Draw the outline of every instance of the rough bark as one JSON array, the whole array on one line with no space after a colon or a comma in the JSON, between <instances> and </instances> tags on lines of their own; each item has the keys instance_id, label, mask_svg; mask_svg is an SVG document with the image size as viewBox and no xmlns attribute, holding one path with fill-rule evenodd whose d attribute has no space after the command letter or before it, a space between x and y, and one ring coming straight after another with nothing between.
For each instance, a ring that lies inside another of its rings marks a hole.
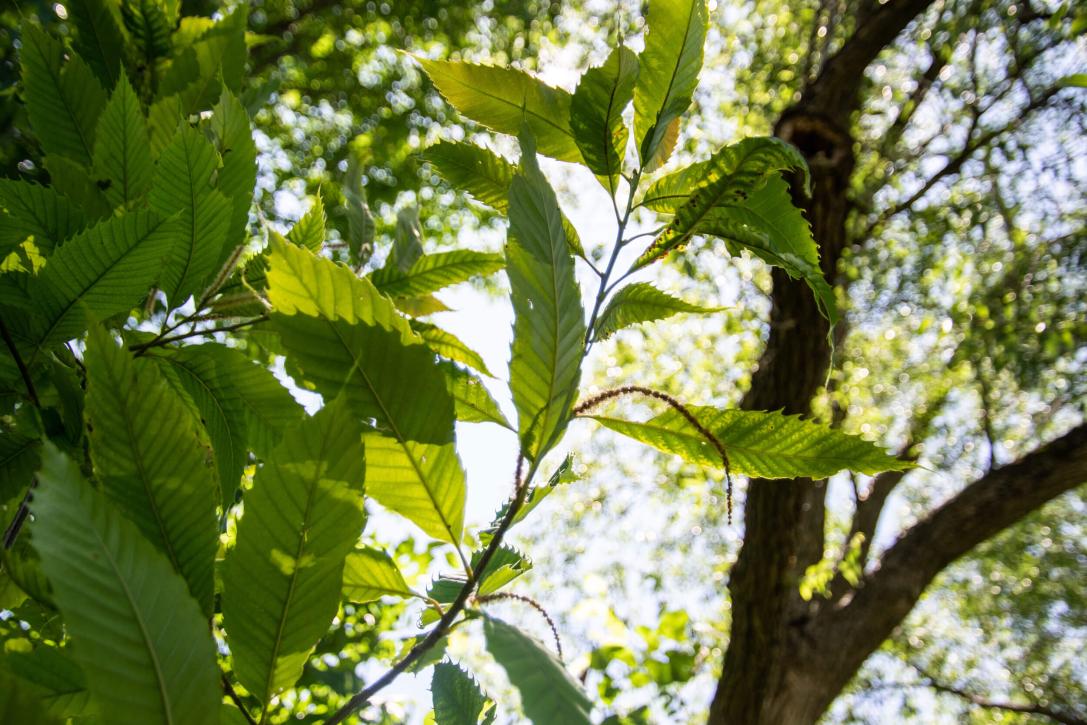
<instances>
[{"instance_id":1,"label":"rough bark","mask_svg":"<svg viewBox=\"0 0 1087 725\"><path fill-rule=\"evenodd\" d=\"M904 617L933 577L950 561L1075 483L1076 466L1056 465L1048 494L1019 495L1034 479L1015 466L994 472L1006 490L1006 510L999 517L977 502L996 526L966 538L967 546L951 544L931 553L931 564L896 583L894 571L904 575L909 562L873 579L848 605L817 613L798 597L799 580L807 566L820 558L823 550L824 489L807 481L751 481L746 497L744 542L729 582L732 605L731 631L722 674L709 713L709 723L796 724L815 722L868 656ZM860 105L859 93L865 69L933 0L896 0L869 10L855 32L803 92L799 102L783 114L775 128L775 134L799 148L812 169L814 191L811 199L794 198L805 210L820 246L822 270L832 280L847 240L848 190L855 163L851 122ZM808 289L775 269L768 341L742 405L748 409L783 409L788 413L809 413L812 399L823 382L831 359L826 326ZM953 501L932 515L950 533L976 510ZM989 480L988 475L955 498L968 502ZM932 526L918 525L902 542L916 542L930 533ZM881 609L880 596L897 596L900 606ZM1058 457L1050 447L1033 455ZM1087 444L1079 440L1077 456L1082 456Z\"/></svg>"}]
</instances>

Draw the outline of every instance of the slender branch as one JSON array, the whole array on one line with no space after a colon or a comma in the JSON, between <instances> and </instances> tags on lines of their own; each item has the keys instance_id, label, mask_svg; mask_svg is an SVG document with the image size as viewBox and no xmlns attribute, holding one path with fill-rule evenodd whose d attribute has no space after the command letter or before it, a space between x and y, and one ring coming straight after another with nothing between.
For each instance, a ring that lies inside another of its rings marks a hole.
<instances>
[{"instance_id":1,"label":"slender branch","mask_svg":"<svg viewBox=\"0 0 1087 725\"><path fill-rule=\"evenodd\" d=\"M526 604L535 609L546 621L552 632L558 658L561 663L565 664L561 642L558 630L554 622L546 610L537 602L533 599L523 595L512 593L497 592L478 598L477 601L482 604L504 600L515 600Z\"/></svg>"},{"instance_id":2,"label":"slender branch","mask_svg":"<svg viewBox=\"0 0 1087 725\"><path fill-rule=\"evenodd\" d=\"M1064 725L1087 725L1087 721L1072 714L1062 712L1036 702L1026 703L1016 703L1000 701L993 701L964 689L941 683L935 676L913 663L909 663L927 682L906 686L919 687L926 686L938 692L950 694L966 701L975 706L991 709L997 709L1011 712L1041 715Z\"/></svg>"},{"instance_id":3,"label":"slender branch","mask_svg":"<svg viewBox=\"0 0 1087 725\"><path fill-rule=\"evenodd\" d=\"M415 645L407 654L380 677L351 698L327 720L326 725L336 725L367 703L372 696L395 680L445 635L463 610L489 563L500 547L505 534L513 523L524 502L529 488L528 484L539 466L539 457L531 463L528 474L522 479L521 475L525 460L523 451L518 457L515 473L515 494L506 513L478 564L469 574L468 578L455 600L439 621L422 640Z\"/></svg>"},{"instance_id":4,"label":"slender branch","mask_svg":"<svg viewBox=\"0 0 1087 725\"><path fill-rule=\"evenodd\" d=\"M232 331L254 325L268 320L268 316L263 315L222 327L201 329L194 329L179 335L168 337L159 336L145 343L134 345L128 348L138 356L154 347L161 347L171 343L187 339L196 336Z\"/></svg>"},{"instance_id":5,"label":"slender branch","mask_svg":"<svg viewBox=\"0 0 1087 725\"><path fill-rule=\"evenodd\" d=\"M0 318L0 333L16 364L27 391L28 399L33 403L35 407L41 408L40 400L38 396L29 371L7 327L2 318Z\"/></svg>"},{"instance_id":6,"label":"slender branch","mask_svg":"<svg viewBox=\"0 0 1087 725\"><path fill-rule=\"evenodd\" d=\"M242 700L233 687L229 679L225 673L221 673L221 680L226 693L240 711L249 725L258 725L246 708Z\"/></svg>"},{"instance_id":7,"label":"slender branch","mask_svg":"<svg viewBox=\"0 0 1087 725\"><path fill-rule=\"evenodd\" d=\"M633 173L628 183L629 189L626 207L621 218L617 218L618 225L615 243L607 266L600 280L598 290L586 330L585 351L588 352L592 345L594 336L594 327L605 299L610 289L608 283L621 251L625 245L623 236L634 207L634 199L641 173L639 169ZM613 205L618 215L618 208L613 199Z\"/></svg>"}]
</instances>

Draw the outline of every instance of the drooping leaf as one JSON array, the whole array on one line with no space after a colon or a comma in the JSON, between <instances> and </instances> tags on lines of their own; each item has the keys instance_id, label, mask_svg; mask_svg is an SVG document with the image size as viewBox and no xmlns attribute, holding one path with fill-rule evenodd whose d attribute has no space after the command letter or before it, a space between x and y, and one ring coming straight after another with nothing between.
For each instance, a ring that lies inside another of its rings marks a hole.
<instances>
[{"instance_id":1,"label":"drooping leaf","mask_svg":"<svg viewBox=\"0 0 1087 725\"><path fill-rule=\"evenodd\" d=\"M373 216L369 208L365 188L362 183L362 167L353 155L349 161L348 168L342 189L344 197L348 224L348 248L353 257L357 259L368 258L373 248L376 229Z\"/></svg>"},{"instance_id":2,"label":"drooping leaf","mask_svg":"<svg viewBox=\"0 0 1087 725\"><path fill-rule=\"evenodd\" d=\"M256 476L251 490L246 493L244 513L237 527L237 542L224 563L222 607L238 680L263 703L296 682L313 648L329 627L340 601L344 562L363 528L362 482L365 466L361 424L341 401L334 401L286 435Z\"/></svg>"},{"instance_id":3,"label":"drooping leaf","mask_svg":"<svg viewBox=\"0 0 1087 725\"><path fill-rule=\"evenodd\" d=\"M619 330L639 323L664 319L678 313L710 313L719 311L724 308L714 307L705 307L689 303L662 292L648 283L633 283L621 289L609 302L601 314L594 333L594 340L604 340Z\"/></svg>"},{"instance_id":4,"label":"drooping leaf","mask_svg":"<svg viewBox=\"0 0 1087 725\"><path fill-rule=\"evenodd\" d=\"M403 576L393 560L386 552L368 547L357 548L347 555L343 576L343 593L350 602L363 603L376 600L384 596L407 598L416 596L404 580Z\"/></svg>"},{"instance_id":5,"label":"drooping leaf","mask_svg":"<svg viewBox=\"0 0 1087 725\"><path fill-rule=\"evenodd\" d=\"M594 174L612 180L621 171L626 151L629 132L622 118L622 113L631 100L639 68L637 56L624 45L613 51L602 66L588 70L581 78L572 100L570 125L585 163ZM608 189L614 193L614 181Z\"/></svg>"},{"instance_id":6,"label":"drooping leaf","mask_svg":"<svg viewBox=\"0 0 1087 725\"><path fill-rule=\"evenodd\" d=\"M423 242L418 207L405 207L398 212L394 241L389 257L384 268L404 274L411 270L412 266L423 254Z\"/></svg>"},{"instance_id":7,"label":"drooping leaf","mask_svg":"<svg viewBox=\"0 0 1087 725\"><path fill-rule=\"evenodd\" d=\"M825 478L845 469L868 474L909 468L912 464L896 459L878 446L859 437L797 416L787 416L779 412L749 411L696 406L688 406L697 419L724 444L732 472L760 478ZM643 423L600 416L592 416L608 428L698 464L717 467L723 464L715 448L680 413L670 410Z\"/></svg>"},{"instance_id":8,"label":"drooping leaf","mask_svg":"<svg viewBox=\"0 0 1087 725\"><path fill-rule=\"evenodd\" d=\"M65 49L61 42L46 33L33 22L26 20L22 25L20 58L25 102L31 125L48 154L66 157L84 166L90 166L93 158L95 128L100 114L106 103L106 94L89 68L77 55L72 55L65 64Z\"/></svg>"},{"instance_id":9,"label":"drooping leaf","mask_svg":"<svg viewBox=\"0 0 1087 725\"><path fill-rule=\"evenodd\" d=\"M463 527L466 494L465 473L453 443L435 444L396 440L386 436L370 434L366 436L367 458L367 494L383 505L409 519L429 535L454 544L459 543Z\"/></svg>"},{"instance_id":10,"label":"drooping leaf","mask_svg":"<svg viewBox=\"0 0 1087 725\"><path fill-rule=\"evenodd\" d=\"M468 371L462 369L451 363L447 362L441 366L446 376L448 390L454 401L457 419L466 422L491 422L512 430L511 426L480 379Z\"/></svg>"},{"instance_id":11,"label":"drooping leaf","mask_svg":"<svg viewBox=\"0 0 1087 725\"><path fill-rule=\"evenodd\" d=\"M81 210L67 198L49 187L43 187L33 182L4 179L0 181L0 205L7 211L0 218L0 252L6 256L14 246L33 236L35 244L43 254L48 255L65 241L84 228L86 220Z\"/></svg>"},{"instance_id":12,"label":"drooping leaf","mask_svg":"<svg viewBox=\"0 0 1087 725\"><path fill-rule=\"evenodd\" d=\"M415 297L429 294L476 277L490 275L504 267L502 255L461 249L421 256L406 270L387 266L372 273L369 279L380 292L391 297Z\"/></svg>"},{"instance_id":13,"label":"drooping leaf","mask_svg":"<svg viewBox=\"0 0 1087 725\"><path fill-rule=\"evenodd\" d=\"M368 280L358 278L348 268L317 257L303 248L273 241L268 278L268 294L274 310L272 323L304 378L329 400L343 392L356 415L372 419L382 436L369 436L367 490L370 496L413 521L428 533L451 542L458 542L463 524L464 474L453 448L454 407L436 358L389 302Z\"/></svg>"},{"instance_id":14,"label":"drooping leaf","mask_svg":"<svg viewBox=\"0 0 1087 725\"><path fill-rule=\"evenodd\" d=\"M104 194L112 207L127 206L143 197L150 187L153 172L149 134L139 101L126 76L122 73L120 80L100 117L96 131L94 153L94 169L100 180L106 183ZM167 213L176 212L176 207Z\"/></svg>"},{"instance_id":15,"label":"drooping leaf","mask_svg":"<svg viewBox=\"0 0 1087 725\"><path fill-rule=\"evenodd\" d=\"M461 363L485 375L493 377L480 354L469 347L461 340L448 331L428 323L413 320L410 327L419 335L427 346L439 355L450 360Z\"/></svg>"},{"instance_id":16,"label":"drooping leaf","mask_svg":"<svg viewBox=\"0 0 1087 725\"><path fill-rule=\"evenodd\" d=\"M722 206L742 203L773 176L783 171L794 170L804 173L806 182L809 178L806 162L794 147L773 137L752 137L721 149L699 168L704 173L687 200L677 207L672 221L639 258L636 266L644 266L685 245L691 236L700 232L714 210Z\"/></svg>"},{"instance_id":17,"label":"drooping leaf","mask_svg":"<svg viewBox=\"0 0 1087 725\"><path fill-rule=\"evenodd\" d=\"M531 75L519 70L461 62L433 60L415 57L446 100L467 117L495 131L512 135L519 134L523 125L527 124L536 138L539 152L562 161L579 162L581 156L569 126L571 93L549 86Z\"/></svg>"},{"instance_id":18,"label":"drooping leaf","mask_svg":"<svg viewBox=\"0 0 1087 725\"><path fill-rule=\"evenodd\" d=\"M484 621L487 648L506 672L512 684L519 690L524 711L529 720L537 725L550 725L557 722L566 725L590 724L591 702L579 684L554 656L533 639L503 621L487 616Z\"/></svg>"},{"instance_id":19,"label":"drooping leaf","mask_svg":"<svg viewBox=\"0 0 1087 725\"><path fill-rule=\"evenodd\" d=\"M106 0L83 0L66 6L76 32L73 44L75 50L91 67L104 88L114 88L121 75L121 55L117 50L123 47L123 38L113 13Z\"/></svg>"},{"instance_id":20,"label":"drooping leaf","mask_svg":"<svg viewBox=\"0 0 1087 725\"><path fill-rule=\"evenodd\" d=\"M446 661L435 665L431 686L435 725L477 725L487 701L486 697L479 686L467 672L457 665Z\"/></svg>"},{"instance_id":21,"label":"drooping leaf","mask_svg":"<svg viewBox=\"0 0 1087 725\"><path fill-rule=\"evenodd\" d=\"M30 652L11 652L3 657L3 664L23 682L27 683L49 714L59 718L77 717L90 714L90 696L85 675L80 667L68 654L70 650L42 644L37 646ZM32 720L13 720L10 722L36 722Z\"/></svg>"},{"instance_id":22,"label":"drooping leaf","mask_svg":"<svg viewBox=\"0 0 1087 725\"><path fill-rule=\"evenodd\" d=\"M218 487L209 451L198 435L194 418L151 361L134 359L128 350L116 346L108 332L99 327L91 332L85 353L88 387L86 410L95 475L111 501L169 561L188 584L190 592L208 617L212 613L214 592L213 567L218 544Z\"/></svg>"},{"instance_id":23,"label":"drooping leaf","mask_svg":"<svg viewBox=\"0 0 1087 725\"><path fill-rule=\"evenodd\" d=\"M37 336L39 343L61 342L79 335L86 327L86 314L100 319L128 310L145 296L160 274L178 231L176 219L164 218L147 211L139 211L105 220L85 230L60 248L50 259L31 292L41 320Z\"/></svg>"},{"instance_id":24,"label":"drooping leaf","mask_svg":"<svg viewBox=\"0 0 1087 725\"><path fill-rule=\"evenodd\" d=\"M784 269L791 277L804 280L812 290L823 313L832 324L837 320L837 309L834 294L820 267L818 248L812 234L810 225L799 208L794 206L789 195L787 183L780 177L773 177L761 188L756 191L741 205L728 205L712 210L700 231L723 239L731 245L747 249L767 263Z\"/></svg>"},{"instance_id":25,"label":"drooping leaf","mask_svg":"<svg viewBox=\"0 0 1087 725\"><path fill-rule=\"evenodd\" d=\"M635 135L643 165L651 159L667 133L669 126L687 110L696 87L703 60L703 45L705 41L707 25L707 14L704 0L651 0L649 4L645 48L639 57L640 69L634 91Z\"/></svg>"},{"instance_id":26,"label":"drooping leaf","mask_svg":"<svg viewBox=\"0 0 1087 725\"><path fill-rule=\"evenodd\" d=\"M316 252L323 246L326 236L326 216L321 195L317 194L311 207L292 229L287 234L287 240Z\"/></svg>"},{"instance_id":27,"label":"drooping leaf","mask_svg":"<svg viewBox=\"0 0 1087 725\"><path fill-rule=\"evenodd\" d=\"M538 168L531 139L522 137L522 172L514 178L510 192L510 225L506 253L515 319L510 376L511 391L519 416L518 429L525 449L532 458L543 454L558 441L565 429L580 378L580 366L585 334L584 314L579 290L574 275L574 263L568 249L555 194Z\"/></svg>"},{"instance_id":28,"label":"drooping leaf","mask_svg":"<svg viewBox=\"0 0 1087 725\"><path fill-rule=\"evenodd\" d=\"M73 644L72 655L82 667L100 719L105 722L134 725L151 722L210 723L216 722L220 696L214 646L208 623L167 559L140 535L138 529L81 479L77 466L49 443L43 449L43 465L33 503L32 542L40 554L43 568L53 586L56 601Z\"/></svg>"},{"instance_id":29,"label":"drooping leaf","mask_svg":"<svg viewBox=\"0 0 1087 725\"><path fill-rule=\"evenodd\" d=\"M35 725L59 725L60 719L50 715L32 687L15 677L0 669L0 722L11 723L31 723Z\"/></svg>"},{"instance_id":30,"label":"drooping leaf","mask_svg":"<svg viewBox=\"0 0 1087 725\"><path fill-rule=\"evenodd\" d=\"M163 150L157 166L149 199L152 208L163 216L180 212L179 222L182 233L175 238L169 263L164 269L159 283L173 307L178 306L193 293L199 293L217 270L225 249L230 220L230 201L212 185L212 175L219 163L215 149L197 129L184 124L169 145Z\"/></svg>"},{"instance_id":31,"label":"drooping leaf","mask_svg":"<svg viewBox=\"0 0 1087 725\"><path fill-rule=\"evenodd\" d=\"M216 149L222 161L217 180L219 190L229 198L231 203L230 221L225 245L216 266L220 268L234 248L247 243L246 230L256 182L256 148L253 140L249 116L240 101L228 91L224 91L214 109L209 124L215 140Z\"/></svg>"}]
</instances>

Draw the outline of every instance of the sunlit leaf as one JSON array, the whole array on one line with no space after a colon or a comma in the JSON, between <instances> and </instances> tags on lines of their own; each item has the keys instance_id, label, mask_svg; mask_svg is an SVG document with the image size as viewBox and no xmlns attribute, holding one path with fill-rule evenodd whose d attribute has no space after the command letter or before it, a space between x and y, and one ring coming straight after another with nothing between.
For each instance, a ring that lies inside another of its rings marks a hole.
<instances>
[{"instance_id":1,"label":"sunlit leaf","mask_svg":"<svg viewBox=\"0 0 1087 725\"><path fill-rule=\"evenodd\" d=\"M633 283L623 288L613 296L599 317L594 334L594 339L601 340L606 339L619 330L639 323L664 319L678 313L710 313L720 311L721 307L705 307L689 303L662 292L648 283Z\"/></svg>"},{"instance_id":2,"label":"sunlit leaf","mask_svg":"<svg viewBox=\"0 0 1087 725\"><path fill-rule=\"evenodd\" d=\"M633 97L634 84L638 74L638 57L630 50L622 45L613 51L602 66L588 70L582 77L574 94L571 106L571 128L586 164L594 174L611 179L621 172L630 133L622 119L622 113ZM610 191L615 191L613 181Z\"/></svg>"},{"instance_id":3,"label":"sunlit leaf","mask_svg":"<svg viewBox=\"0 0 1087 725\"><path fill-rule=\"evenodd\" d=\"M407 598L416 596L404 580L403 576L393 560L386 552L368 547L357 548L347 555L343 576L343 593L349 601L360 603L377 600L384 596Z\"/></svg>"}]
</instances>

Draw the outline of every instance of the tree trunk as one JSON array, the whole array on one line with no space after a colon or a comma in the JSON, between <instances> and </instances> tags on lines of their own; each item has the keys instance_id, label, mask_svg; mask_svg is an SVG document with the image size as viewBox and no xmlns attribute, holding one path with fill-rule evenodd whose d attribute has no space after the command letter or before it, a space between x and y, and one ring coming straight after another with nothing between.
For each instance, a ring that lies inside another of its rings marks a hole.
<instances>
[{"instance_id":1,"label":"tree trunk","mask_svg":"<svg viewBox=\"0 0 1087 725\"><path fill-rule=\"evenodd\" d=\"M710 725L801 725L817 721L868 657L907 615L927 585L948 563L1054 497L1087 479L1087 430L1082 426L1014 464L987 474L908 531L883 558L883 567L866 576L860 588L818 611L799 596L799 582L807 567L823 556L824 487L809 480L783 481L751 480L745 505L743 545L729 581L732 606L732 626L722 674L709 712ZM796 146L808 161L813 177L812 199L793 194L795 202L804 209L820 248L822 270L832 282L844 245L865 240L847 240L848 193L855 164L852 122L860 107L859 91L866 68L933 0L892 0L884 3L867 2L860 8L856 32L823 66L817 78L804 89L800 101L776 123L775 134ZM742 407L805 414L826 376L831 357L826 325L807 286L774 269L769 338Z\"/></svg>"}]
</instances>

